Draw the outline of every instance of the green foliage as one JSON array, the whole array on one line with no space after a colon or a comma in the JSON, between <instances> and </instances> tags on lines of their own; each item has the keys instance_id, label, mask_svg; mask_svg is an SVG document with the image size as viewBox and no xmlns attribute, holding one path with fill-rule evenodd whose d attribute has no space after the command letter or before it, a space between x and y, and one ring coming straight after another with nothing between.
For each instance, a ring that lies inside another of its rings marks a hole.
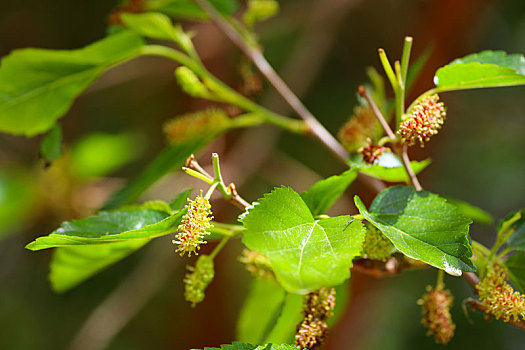
<instances>
[{"instance_id":1,"label":"green foliage","mask_svg":"<svg viewBox=\"0 0 525 350\"><path fill-rule=\"evenodd\" d=\"M53 289L57 292L64 292L76 286L99 272L110 265L124 258L148 243L151 239L145 238L114 243L84 246L66 247L57 248L54 253L50 266L50 270L49 279Z\"/></svg>"},{"instance_id":2,"label":"green foliage","mask_svg":"<svg viewBox=\"0 0 525 350\"><path fill-rule=\"evenodd\" d=\"M434 80L438 92L445 91L480 88L525 85L525 56L517 54L508 55L502 51L484 51L479 53L469 55L460 59L456 59L451 63L439 69L436 73Z\"/></svg>"},{"instance_id":3,"label":"green foliage","mask_svg":"<svg viewBox=\"0 0 525 350\"><path fill-rule=\"evenodd\" d=\"M463 201L446 197L447 202L453 204L458 210L460 214L466 217L471 219L476 222L486 225L492 225L494 221L493 216L489 213L480 208Z\"/></svg>"},{"instance_id":4,"label":"green foliage","mask_svg":"<svg viewBox=\"0 0 525 350\"><path fill-rule=\"evenodd\" d=\"M336 175L319 181L312 186L307 190L301 194L301 197L308 207L314 216L317 216L325 213L344 192L349 185L354 181L357 176L357 170L354 168L344 172L340 175Z\"/></svg>"},{"instance_id":5,"label":"green foliage","mask_svg":"<svg viewBox=\"0 0 525 350\"><path fill-rule=\"evenodd\" d=\"M248 230L243 237L243 241L249 248L258 252L269 258L277 278L283 287L288 291L295 293L306 293L324 286L333 286L341 283L349 277L353 258L359 256L364 238L364 226L357 220L352 220L350 216L342 216L319 220L315 220L306 204L296 192L289 188L283 187L275 189L257 202L239 219Z\"/></svg>"},{"instance_id":6,"label":"green foliage","mask_svg":"<svg viewBox=\"0 0 525 350\"><path fill-rule=\"evenodd\" d=\"M34 250L40 250L54 247L71 246L96 245L100 244L122 242L147 238L149 239L165 235L174 232L180 223L185 210L181 210L169 217L166 212L149 209L138 209L136 210L122 211L118 210L110 211L102 211L97 215L78 220L63 222L60 228L56 230L47 236L40 237L26 246L27 249Z\"/></svg>"},{"instance_id":7,"label":"green foliage","mask_svg":"<svg viewBox=\"0 0 525 350\"><path fill-rule=\"evenodd\" d=\"M517 250L525 251L525 209L520 211L509 215L499 224L499 229L506 222L514 218L516 219L510 226L514 231L510 237L506 242L507 246ZM515 218L516 216L519 215L519 217Z\"/></svg>"},{"instance_id":8,"label":"green foliage","mask_svg":"<svg viewBox=\"0 0 525 350\"><path fill-rule=\"evenodd\" d=\"M150 0L148 3L148 8L153 11L159 11L176 18L187 19L196 19L203 20L208 18L207 14L194 2L191 0ZM214 6L217 11L224 15L231 15L238 9L239 5L238 0L208 0Z\"/></svg>"},{"instance_id":9,"label":"green foliage","mask_svg":"<svg viewBox=\"0 0 525 350\"><path fill-rule=\"evenodd\" d=\"M177 40L180 29L178 32L172 24L170 18L163 14L159 13L141 13L139 14L123 13L120 17L124 25L142 36L154 39L169 40Z\"/></svg>"},{"instance_id":10,"label":"green foliage","mask_svg":"<svg viewBox=\"0 0 525 350\"><path fill-rule=\"evenodd\" d=\"M472 255L468 233L471 220L464 217L458 213L456 207L434 194L424 191L416 192L413 187L395 186L382 191L374 200L368 211L357 195L354 201L361 214L371 223L383 232L392 242L397 249L409 257L420 260L430 265L444 270L450 274L459 276L464 271L474 271L475 267L470 259Z\"/></svg>"},{"instance_id":11,"label":"green foliage","mask_svg":"<svg viewBox=\"0 0 525 350\"><path fill-rule=\"evenodd\" d=\"M297 350L298 348L293 345L285 344L280 345L270 344L256 346L246 343L237 342L233 342L231 345L227 344L221 345L221 348L215 348L205 347L204 350ZM196 348L192 350L197 350Z\"/></svg>"},{"instance_id":12,"label":"green foliage","mask_svg":"<svg viewBox=\"0 0 525 350\"><path fill-rule=\"evenodd\" d=\"M520 293L525 294L525 253L521 252L517 252L517 253L509 257L505 263L510 278L513 283L520 292Z\"/></svg>"},{"instance_id":13,"label":"green foliage","mask_svg":"<svg viewBox=\"0 0 525 350\"><path fill-rule=\"evenodd\" d=\"M105 71L112 66L139 55L144 41L136 34L128 31L124 31L99 41L82 49L70 50L23 49L14 51L2 60L0 71L0 131L18 135L33 136L47 131L53 126L56 120L66 113L75 98Z\"/></svg>"},{"instance_id":14,"label":"green foliage","mask_svg":"<svg viewBox=\"0 0 525 350\"><path fill-rule=\"evenodd\" d=\"M21 227L28 224L28 218L31 214L31 207L35 200L35 189L32 180L23 172L19 170L11 169L8 171L0 171L0 239L6 237L14 232Z\"/></svg>"},{"instance_id":15,"label":"green foliage","mask_svg":"<svg viewBox=\"0 0 525 350\"><path fill-rule=\"evenodd\" d=\"M129 134L120 134L92 133L82 138L73 145L71 152L71 170L74 175L80 177L105 176L110 174L121 167L137 159L141 154L140 141L135 135Z\"/></svg>"},{"instance_id":16,"label":"green foliage","mask_svg":"<svg viewBox=\"0 0 525 350\"><path fill-rule=\"evenodd\" d=\"M367 164L360 158L353 158L348 161L349 165L357 168L358 171L369 176L377 178L384 181L393 182L402 182L409 183L409 178L405 170L401 161L397 156L390 152L385 152L379 159L376 164ZM430 158L422 161L411 161L410 163L412 168L416 175L424 169L431 163Z\"/></svg>"},{"instance_id":17,"label":"green foliage","mask_svg":"<svg viewBox=\"0 0 525 350\"><path fill-rule=\"evenodd\" d=\"M41 154L44 158L44 159L48 161L52 161L57 159L61 156L62 152L62 131L60 125L55 124L49 133L43 138L41 145Z\"/></svg>"}]
</instances>

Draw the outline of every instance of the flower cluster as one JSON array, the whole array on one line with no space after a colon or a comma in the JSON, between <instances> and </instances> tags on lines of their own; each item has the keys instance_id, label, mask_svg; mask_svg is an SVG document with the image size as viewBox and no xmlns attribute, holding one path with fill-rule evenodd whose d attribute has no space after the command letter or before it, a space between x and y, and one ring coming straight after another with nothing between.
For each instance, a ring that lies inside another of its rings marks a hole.
<instances>
[{"instance_id":1,"label":"flower cluster","mask_svg":"<svg viewBox=\"0 0 525 350\"><path fill-rule=\"evenodd\" d=\"M223 131L227 127L230 120L226 113L223 110L215 108L209 108L200 111L179 116L167 122L164 126L164 132L170 143L175 144L185 143L192 140L202 138L204 134L205 136L217 134Z\"/></svg>"},{"instance_id":2,"label":"flower cluster","mask_svg":"<svg viewBox=\"0 0 525 350\"><path fill-rule=\"evenodd\" d=\"M342 144L348 152L353 152L360 148L365 146L368 143L367 138L372 138L379 137L382 132L382 128L371 108L367 107L359 106L354 109L354 114L342 127L339 131L338 137Z\"/></svg>"},{"instance_id":3,"label":"flower cluster","mask_svg":"<svg viewBox=\"0 0 525 350\"><path fill-rule=\"evenodd\" d=\"M183 218L181 223L178 228L178 232L173 243L179 245L178 249L175 251L180 252L181 257L187 252L190 257L192 252L196 254L196 250L200 249L200 245L206 243L203 239L204 236L209 234L208 230L211 226L212 215L211 210L211 206L208 200L202 196L202 190L201 194L191 201L186 205L187 211Z\"/></svg>"},{"instance_id":4,"label":"flower cluster","mask_svg":"<svg viewBox=\"0 0 525 350\"><path fill-rule=\"evenodd\" d=\"M366 147L362 147L358 149L358 153L362 156L363 160L368 164L374 164L381 156L385 151L389 151L391 150L387 147L379 146L374 144L372 140L368 137L367 142L368 143Z\"/></svg>"},{"instance_id":5,"label":"flower cluster","mask_svg":"<svg viewBox=\"0 0 525 350\"><path fill-rule=\"evenodd\" d=\"M207 88L200 80L193 71L188 68L184 66L179 66L175 71L175 76L178 83L184 92L193 97L201 97L205 98L209 96L209 93Z\"/></svg>"},{"instance_id":6,"label":"flower cluster","mask_svg":"<svg viewBox=\"0 0 525 350\"><path fill-rule=\"evenodd\" d=\"M476 287L481 302L487 309L487 314L493 316L497 319L501 319L506 322L525 320L525 296L514 290L507 282L507 274L505 269L498 265L494 265L483 279Z\"/></svg>"},{"instance_id":7,"label":"flower cluster","mask_svg":"<svg viewBox=\"0 0 525 350\"><path fill-rule=\"evenodd\" d=\"M191 303L193 307L204 299L205 295L204 290L213 279L214 277L214 267L213 258L207 255L201 255L197 261L195 267L189 266L187 267L190 272L186 275L184 280L185 286L185 299Z\"/></svg>"},{"instance_id":8,"label":"flower cluster","mask_svg":"<svg viewBox=\"0 0 525 350\"><path fill-rule=\"evenodd\" d=\"M365 221L365 225L366 231L365 240L363 244L363 249L362 256L369 259L377 260L382 261L386 261L390 257L393 252L395 248L389 239L379 230L371 224Z\"/></svg>"},{"instance_id":9,"label":"flower cluster","mask_svg":"<svg viewBox=\"0 0 525 350\"><path fill-rule=\"evenodd\" d=\"M246 270L250 272L255 278L268 280L274 278L275 276L269 260L268 258L257 252L248 249L244 249L241 256L239 257L239 261L245 265Z\"/></svg>"},{"instance_id":10,"label":"flower cluster","mask_svg":"<svg viewBox=\"0 0 525 350\"><path fill-rule=\"evenodd\" d=\"M320 346L326 336L326 332L328 327L326 322L328 318L332 316L335 305L335 289L324 287L316 291L308 294L305 298L302 312L304 316L302 322L298 325L295 340L295 345L301 349L314 349Z\"/></svg>"},{"instance_id":11,"label":"flower cluster","mask_svg":"<svg viewBox=\"0 0 525 350\"><path fill-rule=\"evenodd\" d=\"M423 313L422 324L428 328L427 336L433 334L437 343L446 344L452 339L456 327L451 318L450 310L453 300L453 298L449 290L443 289L442 284L438 287L434 289L431 285L427 287L427 293L418 302L418 304L422 305L422 315Z\"/></svg>"},{"instance_id":12,"label":"flower cluster","mask_svg":"<svg viewBox=\"0 0 525 350\"><path fill-rule=\"evenodd\" d=\"M424 97L411 111L407 118L401 123L398 132L401 137L402 142L410 146L411 146L419 142L420 146L424 148L424 142L428 141L433 135L437 134L443 123L446 115L444 104L438 101L440 97L436 94Z\"/></svg>"}]
</instances>

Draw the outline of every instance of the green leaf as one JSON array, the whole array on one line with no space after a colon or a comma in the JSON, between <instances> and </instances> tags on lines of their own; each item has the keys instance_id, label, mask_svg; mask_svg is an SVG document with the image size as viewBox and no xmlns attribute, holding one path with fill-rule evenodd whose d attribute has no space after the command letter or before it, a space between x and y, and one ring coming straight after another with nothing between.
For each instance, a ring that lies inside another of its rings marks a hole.
<instances>
[{"instance_id":1,"label":"green leaf","mask_svg":"<svg viewBox=\"0 0 525 350\"><path fill-rule=\"evenodd\" d=\"M520 292L520 293L525 294L525 254L522 252L517 252L517 253L509 257L505 263L509 273L509 277L516 287Z\"/></svg>"},{"instance_id":2,"label":"green leaf","mask_svg":"<svg viewBox=\"0 0 525 350\"><path fill-rule=\"evenodd\" d=\"M352 183L357 176L357 172L356 169L350 169L340 175L335 175L317 182L307 190L301 194L301 197L307 205L314 216L317 216L325 213L344 192L348 186Z\"/></svg>"},{"instance_id":3,"label":"green leaf","mask_svg":"<svg viewBox=\"0 0 525 350\"><path fill-rule=\"evenodd\" d=\"M158 180L169 172L175 169L179 170L184 165L186 160L191 154L196 152L211 140L208 139L200 139L186 143L173 145L163 150L146 168L139 176L132 180L126 185L112 196L104 206L104 209L112 209L134 201L139 197L141 193Z\"/></svg>"},{"instance_id":4,"label":"green leaf","mask_svg":"<svg viewBox=\"0 0 525 350\"><path fill-rule=\"evenodd\" d=\"M120 134L93 133L84 137L74 144L72 148L71 165L71 171L76 176L82 177L105 176L134 161L141 155L140 139L135 135L126 133Z\"/></svg>"},{"instance_id":5,"label":"green leaf","mask_svg":"<svg viewBox=\"0 0 525 350\"><path fill-rule=\"evenodd\" d=\"M139 55L143 44L142 40L136 33L125 31L106 38L82 49L68 50L24 49L14 51L2 59L0 71L0 131L18 135L32 136L47 131L54 125L55 121L67 112L76 97L106 70L112 66Z\"/></svg>"},{"instance_id":6,"label":"green leaf","mask_svg":"<svg viewBox=\"0 0 525 350\"><path fill-rule=\"evenodd\" d=\"M252 283L250 291L242 307L237 324L237 339L243 342L258 343L263 342L273 327L282 310L285 301L286 293L275 281L271 280L267 281L255 279Z\"/></svg>"},{"instance_id":7,"label":"green leaf","mask_svg":"<svg viewBox=\"0 0 525 350\"><path fill-rule=\"evenodd\" d=\"M457 207L460 214L466 217L471 219L476 222L486 225L491 225L494 223L494 219L491 214L478 207L472 205L466 202L448 197L444 197L447 201Z\"/></svg>"},{"instance_id":8,"label":"green leaf","mask_svg":"<svg viewBox=\"0 0 525 350\"><path fill-rule=\"evenodd\" d=\"M272 344L268 344L264 345L256 346L246 343L236 342L231 343L233 344L224 344L219 348L215 348L205 347L204 350L298 350L298 348L293 345L285 344L280 345ZM194 350L200 350L198 349L191 349Z\"/></svg>"},{"instance_id":9,"label":"green leaf","mask_svg":"<svg viewBox=\"0 0 525 350\"><path fill-rule=\"evenodd\" d=\"M60 247L55 250L50 266L50 270L49 279L53 289L57 292L64 292L72 288L86 280L112 264L124 258L140 248L150 241L150 239L138 239L122 242L96 245L67 247Z\"/></svg>"},{"instance_id":10,"label":"green leaf","mask_svg":"<svg viewBox=\"0 0 525 350\"><path fill-rule=\"evenodd\" d=\"M278 280L287 291L295 293L306 293L324 286L332 286L340 284L351 275L349 270L352 265L352 259L360 254L365 232L362 223L347 216L342 216L319 220L315 220L306 204L297 193L290 188L283 187L275 189L254 204L245 214L241 215L240 220L247 229L242 240L248 247L268 257Z\"/></svg>"},{"instance_id":11,"label":"green leaf","mask_svg":"<svg viewBox=\"0 0 525 350\"><path fill-rule=\"evenodd\" d=\"M41 143L41 153L45 160L50 161L57 159L61 156L62 152L62 131L60 125L55 124L51 130L44 138Z\"/></svg>"},{"instance_id":12,"label":"green leaf","mask_svg":"<svg viewBox=\"0 0 525 350\"><path fill-rule=\"evenodd\" d=\"M525 56L518 54L507 55L504 51L484 51L479 53L469 55L463 58L454 61L438 70L434 78L434 82L437 87L437 92L467 89L510 86L525 85Z\"/></svg>"},{"instance_id":13,"label":"green leaf","mask_svg":"<svg viewBox=\"0 0 525 350\"><path fill-rule=\"evenodd\" d=\"M114 243L147 238L149 239L175 232L185 211L184 209L170 216L166 212L149 209L139 209L131 211L102 211L98 215L77 220L63 222L60 228L56 230L47 236L39 237L25 247L33 251L55 247L92 245L95 244Z\"/></svg>"},{"instance_id":14,"label":"green leaf","mask_svg":"<svg viewBox=\"0 0 525 350\"><path fill-rule=\"evenodd\" d=\"M152 13L142 13L138 14L126 13L121 14L120 18L125 26L143 36L155 39L168 40L175 40L177 33L169 17L163 14L150 12Z\"/></svg>"},{"instance_id":15,"label":"green leaf","mask_svg":"<svg viewBox=\"0 0 525 350\"><path fill-rule=\"evenodd\" d=\"M355 203L361 214L371 223L379 229L391 240L395 247L409 257L420 260L435 267L445 270L449 274L459 276L463 271L470 272L476 270L470 259L472 255L468 233L471 220L466 218L459 214L456 207L437 195L424 191L416 192L414 188L403 186L395 186L382 191L374 200L368 212L359 197L355 196Z\"/></svg>"},{"instance_id":16,"label":"green leaf","mask_svg":"<svg viewBox=\"0 0 525 350\"><path fill-rule=\"evenodd\" d=\"M397 156L390 152L385 152L378 160L376 164L370 165L362 161L361 157L351 159L347 162L351 166L357 167L359 172L388 182L402 182L409 183L409 178L405 170L401 161ZM416 175L417 174L427 167L431 162L430 158L422 161L411 161L410 164Z\"/></svg>"},{"instance_id":17,"label":"green leaf","mask_svg":"<svg viewBox=\"0 0 525 350\"><path fill-rule=\"evenodd\" d=\"M525 251L525 209L508 215L505 219L501 221L498 227L499 229L506 222L510 220L514 220L509 228L514 230L510 238L506 241L506 245L517 250Z\"/></svg>"},{"instance_id":18,"label":"green leaf","mask_svg":"<svg viewBox=\"0 0 525 350\"><path fill-rule=\"evenodd\" d=\"M181 210L184 206L193 190L194 189L190 188L182 192L175 197L169 204L172 210Z\"/></svg>"},{"instance_id":19,"label":"green leaf","mask_svg":"<svg viewBox=\"0 0 525 350\"><path fill-rule=\"evenodd\" d=\"M293 343L297 326L303 318L302 312L303 306L303 295L291 293L287 293L279 316L275 323L273 328L263 343Z\"/></svg>"},{"instance_id":20,"label":"green leaf","mask_svg":"<svg viewBox=\"0 0 525 350\"><path fill-rule=\"evenodd\" d=\"M208 18L207 14L192 0L149 0L147 6L150 11L159 11L176 18L191 19L196 19L203 20ZM208 0L215 8L220 13L227 16L232 14L238 9L239 5L238 0Z\"/></svg>"}]
</instances>

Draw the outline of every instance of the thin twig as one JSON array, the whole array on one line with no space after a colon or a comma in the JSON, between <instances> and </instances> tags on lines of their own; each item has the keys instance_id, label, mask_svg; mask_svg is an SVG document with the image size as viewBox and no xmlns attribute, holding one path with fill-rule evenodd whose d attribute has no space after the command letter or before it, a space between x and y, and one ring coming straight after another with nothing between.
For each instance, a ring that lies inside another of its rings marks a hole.
<instances>
[{"instance_id":1,"label":"thin twig","mask_svg":"<svg viewBox=\"0 0 525 350\"><path fill-rule=\"evenodd\" d=\"M363 86L359 86L358 89L358 93L364 98L365 98L369 105L373 111L376 117L379 121L390 139L395 140L396 138L395 134L394 133L385 119L378 107L370 96L367 91Z\"/></svg>"},{"instance_id":2,"label":"thin twig","mask_svg":"<svg viewBox=\"0 0 525 350\"><path fill-rule=\"evenodd\" d=\"M480 279L479 278L475 273L469 272L465 272L461 275L474 290L476 293L476 285L480 283Z\"/></svg>"},{"instance_id":3,"label":"thin twig","mask_svg":"<svg viewBox=\"0 0 525 350\"><path fill-rule=\"evenodd\" d=\"M469 298L464 301L471 307L471 308L479 310L483 312L488 315L491 313L487 313L488 309L487 307L486 307L478 301L474 299L470 298ZM507 323L520 329L525 330L525 322L523 321L519 321L509 320Z\"/></svg>"},{"instance_id":4,"label":"thin twig","mask_svg":"<svg viewBox=\"0 0 525 350\"><path fill-rule=\"evenodd\" d=\"M411 166L409 157L408 156L408 147L405 143L402 147L401 156L402 162L404 167L406 171L409 176L410 181L417 191L422 191L422 187L416 175Z\"/></svg>"},{"instance_id":5,"label":"thin twig","mask_svg":"<svg viewBox=\"0 0 525 350\"><path fill-rule=\"evenodd\" d=\"M274 87L300 118L304 120L308 126L311 133L324 145L337 156L345 160L349 158L349 154L342 146L308 110L275 71L264 57L259 49L248 45L237 31L205 0L194 0L210 17L214 23L243 53L252 60L255 65L259 70Z\"/></svg>"}]
</instances>

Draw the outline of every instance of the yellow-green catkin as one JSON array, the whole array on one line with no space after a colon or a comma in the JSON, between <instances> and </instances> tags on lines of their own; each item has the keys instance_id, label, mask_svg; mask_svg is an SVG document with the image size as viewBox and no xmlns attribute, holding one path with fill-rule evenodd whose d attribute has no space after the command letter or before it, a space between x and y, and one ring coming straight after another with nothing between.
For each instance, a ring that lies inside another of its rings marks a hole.
<instances>
[{"instance_id":1,"label":"yellow-green catkin","mask_svg":"<svg viewBox=\"0 0 525 350\"><path fill-rule=\"evenodd\" d=\"M194 72L190 69L184 66L180 66L175 69L175 76L178 83L184 92L193 97L198 97L205 98L209 96L209 92L207 88L200 80Z\"/></svg>"},{"instance_id":2,"label":"yellow-green catkin","mask_svg":"<svg viewBox=\"0 0 525 350\"><path fill-rule=\"evenodd\" d=\"M489 315L506 322L513 321L521 321L525 320L525 296L514 290L512 286L507 283L507 273L506 269L498 265L491 266L486 275L476 287L481 302L487 309L486 313Z\"/></svg>"},{"instance_id":3,"label":"yellow-green catkin","mask_svg":"<svg viewBox=\"0 0 525 350\"><path fill-rule=\"evenodd\" d=\"M373 139L380 136L382 132L381 126L371 108L362 106L354 107L354 114L349 119L341 128L338 133L338 138L347 151L354 152L360 148L365 147L369 144L368 137Z\"/></svg>"},{"instance_id":4,"label":"yellow-green catkin","mask_svg":"<svg viewBox=\"0 0 525 350\"><path fill-rule=\"evenodd\" d=\"M205 298L205 290L208 285L214 279L214 267L213 258L207 255L201 255L197 261L195 267L189 266L186 268L191 272L186 275L184 280L185 286L185 299L192 304L193 308Z\"/></svg>"},{"instance_id":5,"label":"yellow-green catkin","mask_svg":"<svg viewBox=\"0 0 525 350\"><path fill-rule=\"evenodd\" d=\"M223 131L228 127L230 120L228 116L224 110L216 108L208 108L201 111L185 114L172 119L165 124L163 129L167 139L172 144L178 144L185 143L192 140L201 139L204 137L210 137Z\"/></svg>"},{"instance_id":6,"label":"yellow-green catkin","mask_svg":"<svg viewBox=\"0 0 525 350\"><path fill-rule=\"evenodd\" d=\"M275 276L272 268L269 259L258 252L247 249L244 249L240 257L239 256L239 261L245 265L246 270L250 272L255 278L268 280L274 278Z\"/></svg>"},{"instance_id":7,"label":"yellow-green catkin","mask_svg":"<svg viewBox=\"0 0 525 350\"><path fill-rule=\"evenodd\" d=\"M204 236L209 235L208 229L211 227L212 214L211 210L211 206L208 199L202 196L202 190L201 194L186 204L187 211L182 220L175 238L172 242L178 246L177 252L180 252L181 256L188 252L188 257L193 253L197 254L201 244L206 244L206 241L203 240Z\"/></svg>"},{"instance_id":8,"label":"yellow-green catkin","mask_svg":"<svg viewBox=\"0 0 525 350\"><path fill-rule=\"evenodd\" d=\"M300 324L297 327L295 338L295 345L301 349L315 349L320 347L326 337L328 327L326 321L333 315L333 311L335 307L335 289L331 288L323 287L318 290L308 294L303 301L303 308L302 313L304 317Z\"/></svg>"},{"instance_id":9,"label":"yellow-green catkin","mask_svg":"<svg viewBox=\"0 0 525 350\"><path fill-rule=\"evenodd\" d=\"M370 223L365 222L365 226L366 230L365 240L363 244L363 248L362 255L365 258L382 261L386 261L392 254L394 252L395 248L391 242L383 233Z\"/></svg>"},{"instance_id":10,"label":"yellow-green catkin","mask_svg":"<svg viewBox=\"0 0 525 350\"><path fill-rule=\"evenodd\" d=\"M432 136L438 133L445 120L446 112L443 102L439 102L439 95L435 94L423 98L417 105L412 108L407 118L402 121L398 130L398 133L401 137L402 142L410 146L411 146L419 142L420 146L423 147L425 142L429 141Z\"/></svg>"},{"instance_id":11,"label":"yellow-green catkin","mask_svg":"<svg viewBox=\"0 0 525 350\"><path fill-rule=\"evenodd\" d=\"M427 335L433 335L435 339L436 343L447 344L452 339L456 327L452 320L450 311L453 301L453 297L448 289L444 289L443 285L440 285L436 288L427 285L427 292L417 303L422 306L422 319L421 323L428 328Z\"/></svg>"}]
</instances>

